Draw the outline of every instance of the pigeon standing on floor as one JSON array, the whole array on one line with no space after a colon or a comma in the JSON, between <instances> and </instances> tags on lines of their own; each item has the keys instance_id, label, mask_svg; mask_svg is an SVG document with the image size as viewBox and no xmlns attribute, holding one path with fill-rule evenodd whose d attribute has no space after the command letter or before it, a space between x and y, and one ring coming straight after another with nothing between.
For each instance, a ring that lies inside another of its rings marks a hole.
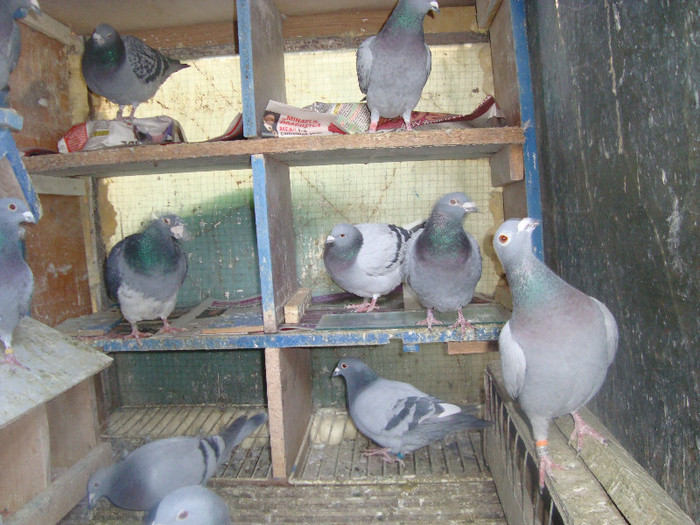
<instances>
[{"instance_id":1,"label":"pigeon standing on floor","mask_svg":"<svg viewBox=\"0 0 700 525\"><path fill-rule=\"evenodd\" d=\"M422 305L427 308L427 319L418 324L427 324L429 331L434 324L443 324L433 316L433 308L439 312L458 311L458 320L452 327L459 326L463 335L470 326L463 316L461 309L471 301L482 271L482 260L478 244L474 237L463 230L462 221L465 214L478 211L476 205L462 192L453 192L445 195L438 200L433 209L424 229L409 240L403 271L404 278L417 295Z\"/></svg>"},{"instance_id":2,"label":"pigeon standing on floor","mask_svg":"<svg viewBox=\"0 0 700 525\"><path fill-rule=\"evenodd\" d=\"M209 489L199 485L194 485L178 489L166 496L158 505L153 519L145 521L145 525L232 525L228 507L224 500Z\"/></svg>"},{"instance_id":3,"label":"pigeon standing on floor","mask_svg":"<svg viewBox=\"0 0 700 525\"><path fill-rule=\"evenodd\" d=\"M16 21L26 17L30 11L41 12L37 0L1 0L0 5L0 107L8 107L9 77L16 67L18 62L21 50L21 37L20 28Z\"/></svg>"},{"instance_id":4,"label":"pigeon standing on floor","mask_svg":"<svg viewBox=\"0 0 700 525\"><path fill-rule=\"evenodd\" d=\"M573 416L575 427L571 439L577 438L577 449L581 449L583 435L590 435L602 443L605 439L585 423L577 413L600 389L615 355L618 341L618 329L614 317L605 305L568 284L535 257L532 251L532 232L540 222L530 218L508 220L501 225L495 234L493 242L495 250L505 270L513 298L513 313L500 334L499 343L504 381L509 394L519 401L531 424L539 458L539 483L543 487L546 475L551 475L551 468L562 468L551 460L547 444L549 420L569 413Z\"/></svg>"},{"instance_id":5,"label":"pigeon standing on floor","mask_svg":"<svg viewBox=\"0 0 700 525\"><path fill-rule=\"evenodd\" d=\"M29 314L34 282L31 270L25 261L21 253L20 242L21 222L35 223L36 219L25 202L14 198L1 198L0 203L0 337L5 347L5 358L2 364L9 364L12 369L16 366L27 369L16 359L12 345L13 333L21 318Z\"/></svg>"},{"instance_id":6,"label":"pigeon standing on floor","mask_svg":"<svg viewBox=\"0 0 700 525\"><path fill-rule=\"evenodd\" d=\"M375 309L378 297L394 290L401 282L401 270L407 242L411 233L400 226L378 223L366 223L354 225L341 222L333 228L325 243L323 257L325 268L334 282L347 291L364 298L363 303L347 306L357 312L370 312Z\"/></svg>"},{"instance_id":7,"label":"pigeon standing on floor","mask_svg":"<svg viewBox=\"0 0 700 525\"><path fill-rule=\"evenodd\" d=\"M114 28L107 24L99 24L86 42L81 64L83 76L89 89L93 92L119 105L117 118L121 120L124 106L132 105L131 117L134 117L137 106L153 97L160 87L170 75L188 66L172 58L168 58L136 37L128 35L121 36Z\"/></svg>"},{"instance_id":8,"label":"pigeon standing on floor","mask_svg":"<svg viewBox=\"0 0 700 525\"><path fill-rule=\"evenodd\" d=\"M167 495L180 488L192 485L203 485L227 461L234 447L241 443L244 439L267 420L266 413L260 413L248 419L244 416L237 419L230 425L220 435L202 438L196 437L175 437L153 441L136 449L121 462L99 470L92 475L88 483L88 504L92 509L101 497L106 497L116 506L130 510L150 510Z\"/></svg>"},{"instance_id":9,"label":"pigeon standing on floor","mask_svg":"<svg viewBox=\"0 0 700 525\"><path fill-rule=\"evenodd\" d=\"M348 411L356 427L366 436L384 448L366 451L365 455L378 455L386 462L401 461L405 454L444 438L448 434L458 431L481 429L490 423L475 416L477 409L473 406L460 406L442 401L419 390L408 383L380 378L361 360L350 357L343 357L338 363L331 377L343 376L345 380ZM395 458L388 453L395 454Z\"/></svg>"},{"instance_id":10,"label":"pigeon standing on floor","mask_svg":"<svg viewBox=\"0 0 700 525\"><path fill-rule=\"evenodd\" d=\"M418 102L431 71L431 52L424 40L423 23L426 14L430 11L439 12L438 2L434 0L399 0L389 18L378 34L367 39L358 47L356 65L360 91L365 94L371 118L369 132L376 132L379 117L393 118L399 116L403 118L407 130L411 130L411 113Z\"/></svg>"},{"instance_id":11,"label":"pigeon standing on floor","mask_svg":"<svg viewBox=\"0 0 700 525\"><path fill-rule=\"evenodd\" d=\"M165 326L157 333L180 331L168 323L167 318L175 306L179 289L185 278L188 266L186 254L181 250L180 241L185 233L183 223L177 215L165 215L150 222L143 232L129 235L114 246L107 259L105 276L107 291L112 298L118 301L124 318L130 323L133 332L127 337L140 338L149 335L138 330L138 321L160 318Z\"/></svg>"}]
</instances>

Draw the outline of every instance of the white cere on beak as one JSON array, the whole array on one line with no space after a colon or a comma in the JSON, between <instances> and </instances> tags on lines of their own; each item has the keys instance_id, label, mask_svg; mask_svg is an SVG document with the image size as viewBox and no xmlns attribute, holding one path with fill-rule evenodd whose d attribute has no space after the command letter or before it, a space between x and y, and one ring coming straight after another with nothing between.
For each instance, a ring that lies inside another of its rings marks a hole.
<instances>
[{"instance_id":1,"label":"white cere on beak","mask_svg":"<svg viewBox=\"0 0 700 525\"><path fill-rule=\"evenodd\" d=\"M180 239L183 237L184 233L184 225L180 224L181 225L174 226L170 229L176 239Z\"/></svg>"},{"instance_id":2,"label":"white cere on beak","mask_svg":"<svg viewBox=\"0 0 700 525\"><path fill-rule=\"evenodd\" d=\"M534 229L540 224L540 220L527 217L520 220L518 224L518 232L535 230Z\"/></svg>"},{"instance_id":3,"label":"white cere on beak","mask_svg":"<svg viewBox=\"0 0 700 525\"><path fill-rule=\"evenodd\" d=\"M326 240L326 243L330 243L335 241L335 237L331 235L329 235Z\"/></svg>"},{"instance_id":4,"label":"white cere on beak","mask_svg":"<svg viewBox=\"0 0 700 525\"><path fill-rule=\"evenodd\" d=\"M431 9L436 12L439 13L439 5L437 1L435 0L431 2L430 3Z\"/></svg>"}]
</instances>

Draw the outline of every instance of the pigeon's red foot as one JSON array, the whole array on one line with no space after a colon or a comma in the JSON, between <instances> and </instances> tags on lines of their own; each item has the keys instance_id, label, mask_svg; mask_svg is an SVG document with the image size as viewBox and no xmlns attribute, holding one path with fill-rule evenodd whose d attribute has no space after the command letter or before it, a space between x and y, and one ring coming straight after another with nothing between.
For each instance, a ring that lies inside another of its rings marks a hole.
<instances>
[{"instance_id":1,"label":"pigeon's red foot","mask_svg":"<svg viewBox=\"0 0 700 525\"><path fill-rule=\"evenodd\" d=\"M577 452L582 451L583 437L587 435L595 439L603 445L607 445L608 441L604 436L599 433L586 423L584 422L582 418L577 412L573 412L572 415L574 422L574 429L569 439L569 442L573 441L576 437L577 448Z\"/></svg>"},{"instance_id":2,"label":"pigeon's red foot","mask_svg":"<svg viewBox=\"0 0 700 525\"><path fill-rule=\"evenodd\" d=\"M466 335L467 328L474 330L476 329L463 317L462 309L458 309L458 319L454 324L449 327L451 328L455 328L459 326L463 337Z\"/></svg>"},{"instance_id":3,"label":"pigeon's red foot","mask_svg":"<svg viewBox=\"0 0 700 525\"><path fill-rule=\"evenodd\" d=\"M5 364L9 365L11 370L13 371L17 368L21 368L29 371L29 368L19 362L15 356L12 348L6 348L5 353L5 358L0 364Z\"/></svg>"},{"instance_id":4,"label":"pigeon's red foot","mask_svg":"<svg viewBox=\"0 0 700 525\"><path fill-rule=\"evenodd\" d=\"M540 489L544 488L546 476L548 476L553 479L555 478L552 472L553 469L563 470L567 470L567 468L552 461L548 451L548 444L547 440L541 440L536 442L537 453L539 458L539 481Z\"/></svg>"},{"instance_id":5,"label":"pigeon's red foot","mask_svg":"<svg viewBox=\"0 0 700 525\"><path fill-rule=\"evenodd\" d=\"M370 124L369 129L369 133L374 133L377 131L377 127L378 123L377 121L372 121Z\"/></svg>"},{"instance_id":6,"label":"pigeon's red foot","mask_svg":"<svg viewBox=\"0 0 700 525\"><path fill-rule=\"evenodd\" d=\"M427 325L428 331L432 331L432 325L440 325L445 324L441 321L437 320L434 316L431 308L429 308L427 312L427 316L425 320L418 322L417 325Z\"/></svg>"},{"instance_id":7,"label":"pigeon's red foot","mask_svg":"<svg viewBox=\"0 0 700 525\"><path fill-rule=\"evenodd\" d=\"M410 119L408 120L404 120L405 124L405 129L408 131L412 131L413 129L411 124Z\"/></svg>"},{"instance_id":8,"label":"pigeon's red foot","mask_svg":"<svg viewBox=\"0 0 700 525\"><path fill-rule=\"evenodd\" d=\"M364 313L379 309L376 305L376 298L373 298L371 302L365 298L362 303L356 304L351 304L346 306L347 309L353 310L357 313Z\"/></svg>"},{"instance_id":9,"label":"pigeon's red foot","mask_svg":"<svg viewBox=\"0 0 700 525\"><path fill-rule=\"evenodd\" d=\"M156 333L156 335L164 333L176 333L186 331L186 329L184 328L180 328L172 326L167 320L168 319L162 319L163 323L163 327Z\"/></svg>"},{"instance_id":10,"label":"pigeon's red foot","mask_svg":"<svg viewBox=\"0 0 700 525\"><path fill-rule=\"evenodd\" d=\"M367 449L362 452L362 457L378 456L380 460L386 463L391 463L398 462L402 466L404 465L404 461L401 457L391 454L389 448L374 448L372 449Z\"/></svg>"}]
</instances>

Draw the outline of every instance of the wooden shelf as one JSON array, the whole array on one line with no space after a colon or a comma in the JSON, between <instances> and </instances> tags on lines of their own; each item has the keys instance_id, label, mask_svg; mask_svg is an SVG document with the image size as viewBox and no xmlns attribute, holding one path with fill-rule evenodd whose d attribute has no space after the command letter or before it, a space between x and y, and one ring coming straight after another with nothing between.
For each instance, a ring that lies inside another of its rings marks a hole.
<instances>
[{"instance_id":1,"label":"wooden shelf","mask_svg":"<svg viewBox=\"0 0 700 525\"><path fill-rule=\"evenodd\" d=\"M245 168L249 168L251 155L265 154L291 166L302 166L357 163L478 158L495 154L507 146L524 144L524 132L519 126L498 128L475 128L347 135L332 135L270 139L253 139L223 142L174 144L168 145L130 147L30 157L23 159L28 173L61 177L82 176L104 177L111 176Z\"/></svg>"}]
</instances>

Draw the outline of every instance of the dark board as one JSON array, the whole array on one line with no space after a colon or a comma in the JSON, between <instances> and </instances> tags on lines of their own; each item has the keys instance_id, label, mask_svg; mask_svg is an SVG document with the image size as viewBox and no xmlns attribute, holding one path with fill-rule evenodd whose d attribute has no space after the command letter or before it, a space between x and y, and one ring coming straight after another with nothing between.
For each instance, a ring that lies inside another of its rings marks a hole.
<instances>
[{"instance_id":1,"label":"dark board","mask_svg":"<svg viewBox=\"0 0 700 525\"><path fill-rule=\"evenodd\" d=\"M546 0L526 3L535 99L541 175L546 260L565 279L606 303L619 321L621 337L618 353L605 384L590 406L633 455L695 520L700 519L700 471L697 438L700 433L700 369L697 360L700 325L698 259L698 173L699 104L698 17L700 5L697 1L659 2Z\"/></svg>"}]
</instances>

